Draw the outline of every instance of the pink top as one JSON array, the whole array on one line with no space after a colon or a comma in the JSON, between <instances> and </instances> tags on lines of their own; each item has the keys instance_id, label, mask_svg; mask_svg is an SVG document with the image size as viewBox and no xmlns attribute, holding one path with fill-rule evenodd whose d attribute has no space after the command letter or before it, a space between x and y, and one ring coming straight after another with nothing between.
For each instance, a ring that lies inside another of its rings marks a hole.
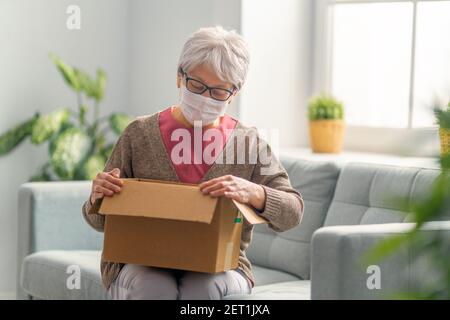
<instances>
[{"instance_id":1,"label":"pink top","mask_svg":"<svg viewBox=\"0 0 450 320\"><path fill-rule=\"evenodd\" d=\"M225 114L220 120L219 126L205 130L201 128L187 128L173 117L171 113L173 107L169 107L159 112L159 124L160 130L167 153L172 163L180 182L197 184L207 172L222 151L227 142L229 137L236 125L237 121L231 117ZM175 132L176 129L180 129Z\"/></svg>"}]
</instances>

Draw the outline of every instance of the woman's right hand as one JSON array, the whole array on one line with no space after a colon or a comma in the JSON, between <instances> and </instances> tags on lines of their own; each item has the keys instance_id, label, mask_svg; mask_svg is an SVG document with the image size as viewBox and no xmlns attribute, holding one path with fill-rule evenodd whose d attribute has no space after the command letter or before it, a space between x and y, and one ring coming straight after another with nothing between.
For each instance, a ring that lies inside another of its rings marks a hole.
<instances>
[{"instance_id":1,"label":"woman's right hand","mask_svg":"<svg viewBox=\"0 0 450 320\"><path fill-rule=\"evenodd\" d=\"M92 185L92 189L90 199L92 205L97 199L101 199L105 196L111 197L116 193L120 193L123 183L120 177L120 168L115 168L108 172L102 172L98 173L93 181Z\"/></svg>"}]
</instances>

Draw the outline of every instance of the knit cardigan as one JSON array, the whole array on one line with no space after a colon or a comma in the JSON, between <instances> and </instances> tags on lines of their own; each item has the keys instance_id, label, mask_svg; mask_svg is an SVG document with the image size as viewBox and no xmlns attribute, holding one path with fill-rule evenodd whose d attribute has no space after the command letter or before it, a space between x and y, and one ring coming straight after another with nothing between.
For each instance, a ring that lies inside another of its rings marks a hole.
<instances>
[{"instance_id":1,"label":"knit cardigan","mask_svg":"<svg viewBox=\"0 0 450 320\"><path fill-rule=\"evenodd\" d=\"M262 186L266 197L264 209L257 212L268 221L268 227L277 232L283 232L296 226L301 222L304 210L304 202L301 194L291 186L287 173L272 151L268 143L262 139L255 127L247 127L238 121L221 153L223 160L214 162L200 182L225 175L232 175L246 179ZM115 168L120 168L120 178L144 178L180 182L165 147L159 128L159 111L158 113L138 117L130 123L119 137L107 162L103 171L108 172ZM250 261L246 256L246 250L252 239L253 226L244 219L241 238L238 268L242 270L254 287L255 282ZM102 199L97 199L92 205L89 198L82 206L82 213L84 218L91 227L100 232L104 232L105 216L98 213ZM105 261L102 254L100 266L103 285L108 289L117 276L125 263ZM248 154L242 162L242 152ZM252 161L249 155L256 154Z\"/></svg>"}]
</instances>

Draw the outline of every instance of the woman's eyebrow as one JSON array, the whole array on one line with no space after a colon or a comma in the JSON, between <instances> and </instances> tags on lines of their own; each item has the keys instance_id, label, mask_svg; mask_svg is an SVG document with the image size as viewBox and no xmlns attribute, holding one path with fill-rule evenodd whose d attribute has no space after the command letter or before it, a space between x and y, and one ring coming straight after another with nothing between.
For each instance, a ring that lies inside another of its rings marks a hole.
<instances>
[{"instance_id":1,"label":"woman's eyebrow","mask_svg":"<svg viewBox=\"0 0 450 320\"><path fill-rule=\"evenodd\" d=\"M220 84L216 84L218 85L207 85L211 87L216 87L226 89L228 89L226 85ZM195 75L194 75L191 76L191 77L204 83L206 82L200 77Z\"/></svg>"}]
</instances>

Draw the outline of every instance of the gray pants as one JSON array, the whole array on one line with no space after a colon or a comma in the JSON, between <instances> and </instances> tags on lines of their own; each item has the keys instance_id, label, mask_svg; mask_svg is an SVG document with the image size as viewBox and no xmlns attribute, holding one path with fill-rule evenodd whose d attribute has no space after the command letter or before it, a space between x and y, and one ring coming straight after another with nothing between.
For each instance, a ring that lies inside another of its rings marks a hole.
<instances>
[{"instance_id":1,"label":"gray pants","mask_svg":"<svg viewBox=\"0 0 450 320\"><path fill-rule=\"evenodd\" d=\"M156 299L171 300L196 300L200 299L205 300L218 300L227 295L236 294L251 294L251 287L249 282L241 270L236 269L214 274L143 266L131 264L126 264L121 270L117 278L111 285L108 291L113 299L139 299L152 300Z\"/></svg>"}]
</instances>

